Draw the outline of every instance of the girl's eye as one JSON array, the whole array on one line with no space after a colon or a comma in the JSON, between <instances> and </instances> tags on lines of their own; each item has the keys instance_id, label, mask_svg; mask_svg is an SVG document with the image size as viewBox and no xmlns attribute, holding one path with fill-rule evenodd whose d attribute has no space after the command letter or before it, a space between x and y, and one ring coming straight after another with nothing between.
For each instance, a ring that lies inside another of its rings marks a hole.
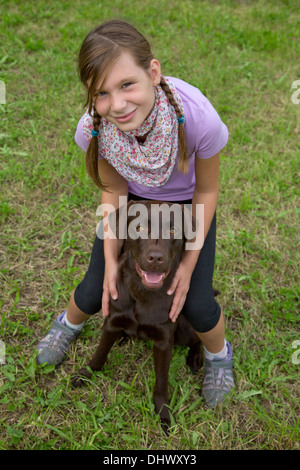
<instances>
[{"instance_id":1,"label":"girl's eye","mask_svg":"<svg viewBox=\"0 0 300 470\"><path fill-rule=\"evenodd\" d=\"M107 93L105 91L101 91L98 93L98 97L99 95L100 97L105 95Z\"/></svg>"},{"instance_id":2,"label":"girl's eye","mask_svg":"<svg viewBox=\"0 0 300 470\"><path fill-rule=\"evenodd\" d=\"M123 84L123 88L127 88L131 85L133 84L130 82L126 82L128 83Z\"/></svg>"}]
</instances>

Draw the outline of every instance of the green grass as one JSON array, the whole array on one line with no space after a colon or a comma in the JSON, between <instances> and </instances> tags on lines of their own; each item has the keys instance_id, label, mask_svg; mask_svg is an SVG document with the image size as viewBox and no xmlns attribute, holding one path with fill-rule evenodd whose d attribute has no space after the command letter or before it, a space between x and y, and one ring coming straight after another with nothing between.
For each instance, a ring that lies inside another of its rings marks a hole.
<instances>
[{"instance_id":1,"label":"green grass","mask_svg":"<svg viewBox=\"0 0 300 470\"><path fill-rule=\"evenodd\" d=\"M6 347L6 364L0 365L0 449L120 449L179 450L214 449L299 449L299 366L292 359L294 341L299 340L299 252L297 247L299 228L299 152L300 106L291 103L292 83L299 78L299 9L296 1L250 1L147 0L62 1L0 1L0 80L6 84L6 104L0 105L1 202L1 313L0 336ZM154 375L150 344L132 343L115 347L105 368L84 389L72 390L69 377L92 353L98 342L102 317L98 315L89 322L61 368L36 367L34 353L36 345L55 317L65 308L71 292L85 273L97 223L96 210L102 197L86 176L82 151L73 143L76 126L83 111L85 95L76 73L76 54L86 33L100 21L119 16L134 23L149 39L166 75L177 76L200 88L213 103L230 130L230 141L222 153L215 285L222 293L220 299L226 318L227 336L233 344L237 387L230 401L218 410L206 410L200 397L202 371L194 378L184 365L186 350L175 350L170 370L170 398L174 423L168 438L163 435L152 402Z\"/></svg>"}]
</instances>

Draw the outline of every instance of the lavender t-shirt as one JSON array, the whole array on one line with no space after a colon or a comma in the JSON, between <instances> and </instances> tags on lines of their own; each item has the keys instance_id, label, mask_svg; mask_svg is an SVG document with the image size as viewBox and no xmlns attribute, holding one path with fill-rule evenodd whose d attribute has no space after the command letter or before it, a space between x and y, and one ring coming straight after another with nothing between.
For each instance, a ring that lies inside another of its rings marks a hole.
<instances>
[{"instance_id":1,"label":"lavender t-shirt","mask_svg":"<svg viewBox=\"0 0 300 470\"><path fill-rule=\"evenodd\" d=\"M178 169L178 162L179 156L177 153L177 162L169 179L163 186L157 187L149 187L130 181L128 183L129 191L134 194L148 199L155 199L165 201L174 201L191 199L193 195L195 184L195 156L202 159L207 159L213 156L221 150L226 144L228 140L228 131L226 126L221 120L218 114L210 102L198 89L187 83L177 78L170 77L181 97L184 106L185 126L187 148L189 159L189 169L186 174L182 174ZM82 117L78 124L75 136L76 143L86 152L90 142L82 133L83 119Z\"/></svg>"}]
</instances>

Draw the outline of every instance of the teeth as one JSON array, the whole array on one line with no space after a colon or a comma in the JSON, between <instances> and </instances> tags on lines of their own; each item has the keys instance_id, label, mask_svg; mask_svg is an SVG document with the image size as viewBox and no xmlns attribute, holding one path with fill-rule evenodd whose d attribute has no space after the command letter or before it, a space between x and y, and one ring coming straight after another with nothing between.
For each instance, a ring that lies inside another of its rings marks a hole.
<instances>
[{"instance_id":1,"label":"teeth","mask_svg":"<svg viewBox=\"0 0 300 470\"><path fill-rule=\"evenodd\" d=\"M158 284L165 278L167 273L152 272L150 271L147 272L141 269L139 265L136 262L136 268L137 270L147 283L150 284L154 285Z\"/></svg>"},{"instance_id":2,"label":"teeth","mask_svg":"<svg viewBox=\"0 0 300 470\"><path fill-rule=\"evenodd\" d=\"M149 277L146 272L143 272L143 274L147 282L151 284L157 284L161 281L165 274L166 273L162 273L159 277L157 275L157 280L156 278L154 282L153 279L149 279Z\"/></svg>"}]
</instances>

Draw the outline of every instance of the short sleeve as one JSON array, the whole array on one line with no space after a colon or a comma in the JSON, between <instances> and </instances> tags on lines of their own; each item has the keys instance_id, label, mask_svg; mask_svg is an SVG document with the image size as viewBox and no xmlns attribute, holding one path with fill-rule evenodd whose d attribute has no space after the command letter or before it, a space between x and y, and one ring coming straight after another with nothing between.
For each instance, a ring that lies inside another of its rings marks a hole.
<instances>
[{"instance_id":1,"label":"short sleeve","mask_svg":"<svg viewBox=\"0 0 300 470\"><path fill-rule=\"evenodd\" d=\"M75 141L80 148L86 152L88 148L91 138L92 121L92 117L89 123L89 121L87 113L85 113L81 118L78 123L77 128L75 134Z\"/></svg>"},{"instance_id":2,"label":"short sleeve","mask_svg":"<svg viewBox=\"0 0 300 470\"><path fill-rule=\"evenodd\" d=\"M204 118L202 122L202 128L198 135L198 139L196 145L195 152L198 157L202 159L206 159L210 158L220 151L226 144L228 140L228 131L227 127L221 120L217 112L212 105L207 99L204 108Z\"/></svg>"}]
</instances>

